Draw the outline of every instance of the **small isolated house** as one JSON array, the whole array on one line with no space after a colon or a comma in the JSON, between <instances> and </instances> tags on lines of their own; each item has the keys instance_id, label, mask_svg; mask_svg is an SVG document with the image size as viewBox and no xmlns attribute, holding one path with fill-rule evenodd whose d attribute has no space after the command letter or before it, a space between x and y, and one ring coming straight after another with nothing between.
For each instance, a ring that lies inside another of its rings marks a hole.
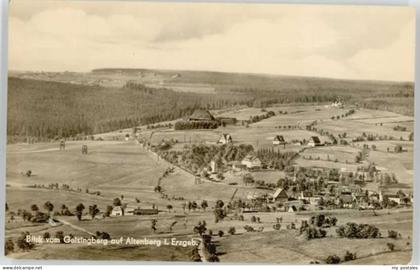
<instances>
[{"instance_id":1,"label":"small isolated house","mask_svg":"<svg viewBox=\"0 0 420 270\"><path fill-rule=\"evenodd\" d=\"M338 201L337 199L337 204L341 203L339 202L341 201L343 205L341 205L345 208L352 208L355 201L355 199L351 192L342 192L339 196Z\"/></svg>"},{"instance_id":2,"label":"small isolated house","mask_svg":"<svg viewBox=\"0 0 420 270\"><path fill-rule=\"evenodd\" d=\"M343 106L342 102L338 101L336 101L332 103L331 106L331 107L342 108Z\"/></svg>"},{"instance_id":3,"label":"small isolated house","mask_svg":"<svg viewBox=\"0 0 420 270\"><path fill-rule=\"evenodd\" d=\"M275 136L272 143L274 144L272 145L283 145L285 148L286 142L283 136L282 135L278 135L276 136Z\"/></svg>"},{"instance_id":4,"label":"small isolated house","mask_svg":"<svg viewBox=\"0 0 420 270\"><path fill-rule=\"evenodd\" d=\"M262 167L262 163L260 159L254 155L250 154L248 154L241 162L242 164L246 166L247 169L252 170L260 169Z\"/></svg>"},{"instance_id":5,"label":"small isolated house","mask_svg":"<svg viewBox=\"0 0 420 270\"><path fill-rule=\"evenodd\" d=\"M110 215L113 216L123 216L124 213L122 207L120 206L114 206L112 210Z\"/></svg>"},{"instance_id":6,"label":"small isolated house","mask_svg":"<svg viewBox=\"0 0 420 270\"><path fill-rule=\"evenodd\" d=\"M319 138L320 137L314 136L313 136L309 139L308 146L310 146L314 147L318 146L322 146L321 142Z\"/></svg>"},{"instance_id":7,"label":"small isolated house","mask_svg":"<svg viewBox=\"0 0 420 270\"><path fill-rule=\"evenodd\" d=\"M217 143L220 144L225 145L233 142L232 137L230 134L222 134Z\"/></svg>"},{"instance_id":8,"label":"small isolated house","mask_svg":"<svg viewBox=\"0 0 420 270\"><path fill-rule=\"evenodd\" d=\"M246 165L243 164L239 161L235 161L231 162L232 169L235 171L241 171L245 169L246 169Z\"/></svg>"}]
</instances>

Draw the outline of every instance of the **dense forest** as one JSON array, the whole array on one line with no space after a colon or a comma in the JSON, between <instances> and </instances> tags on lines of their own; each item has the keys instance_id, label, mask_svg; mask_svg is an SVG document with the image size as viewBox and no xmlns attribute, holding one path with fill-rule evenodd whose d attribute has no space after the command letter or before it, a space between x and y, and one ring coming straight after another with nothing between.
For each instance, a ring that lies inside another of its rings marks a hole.
<instances>
[{"instance_id":1,"label":"dense forest","mask_svg":"<svg viewBox=\"0 0 420 270\"><path fill-rule=\"evenodd\" d=\"M23 140L27 137L35 137L41 139L50 139L75 136L81 134L85 135L104 132L141 125L145 125L168 120L173 120L189 115L197 108L216 109L228 106L243 105L247 103L247 99L243 97L177 92L167 89L148 88L142 85L127 83L123 88L107 88L103 87L25 79L21 79L10 77L8 85L8 131L9 142Z\"/></svg>"},{"instance_id":2,"label":"dense forest","mask_svg":"<svg viewBox=\"0 0 420 270\"><path fill-rule=\"evenodd\" d=\"M219 109L237 105L263 108L277 103L318 102L331 102L338 99L348 102L357 103L362 107L387 110L409 115L413 115L414 95L413 84L407 83L356 82L324 79L273 78L261 76L222 74L221 81L216 77L204 73L203 78L194 73L183 73L179 80L200 80L212 82L216 88L215 93L178 92L168 89L147 87L141 84L128 82L122 87L107 87L8 77L8 143L22 141L29 137L36 138L36 141L101 133L140 125L145 125L182 118L189 115L197 108L211 109ZM249 83L248 87L243 86L245 82ZM261 88L256 86L261 82ZM274 89L277 84L278 90Z\"/></svg>"}]
</instances>

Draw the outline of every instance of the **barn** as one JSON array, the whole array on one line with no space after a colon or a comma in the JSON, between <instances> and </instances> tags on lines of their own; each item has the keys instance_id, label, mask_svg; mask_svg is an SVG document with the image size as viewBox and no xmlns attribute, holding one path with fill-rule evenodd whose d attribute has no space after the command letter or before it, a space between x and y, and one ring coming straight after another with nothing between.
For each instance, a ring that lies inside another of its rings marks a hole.
<instances>
[{"instance_id":1,"label":"barn","mask_svg":"<svg viewBox=\"0 0 420 270\"><path fill-rule=\"evenodd\" d=\"M272 201L274 202L278 202L283 203L287 202L289 198L288 194L286 190L281 188L278 188L272 195Z\"/></svg>"}]
</instances>

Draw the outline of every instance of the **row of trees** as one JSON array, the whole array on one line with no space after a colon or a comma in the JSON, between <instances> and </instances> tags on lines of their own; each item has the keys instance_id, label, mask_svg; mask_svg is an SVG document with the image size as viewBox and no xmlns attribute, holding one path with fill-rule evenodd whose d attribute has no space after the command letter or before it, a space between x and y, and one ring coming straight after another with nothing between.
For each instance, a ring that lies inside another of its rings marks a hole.
<instances>
[{"instance_id":1,"label":"row of trees","mask_svg":"<svg viewBox=\"0 0 420 270\"><path fill-rule=\"evenodd\" d=\"M338 119L346 117L355 113L355 109L351 109L345 113L341 114L342 115L332 116L331 119L334 120L340 120Z\"/></svg>"},{"instance_id":2,"label":"row of trees","mask_svg":"<svg viewBox=\"0 0 420 270\"><path fill-rule=\"evenodd\" d=\"M175 130L179 130L196 129L215 129L219 127L219 122L217 121L186 121L180 120L182 121L177 121L174 126Z\"/></svg>"}]
</instances>

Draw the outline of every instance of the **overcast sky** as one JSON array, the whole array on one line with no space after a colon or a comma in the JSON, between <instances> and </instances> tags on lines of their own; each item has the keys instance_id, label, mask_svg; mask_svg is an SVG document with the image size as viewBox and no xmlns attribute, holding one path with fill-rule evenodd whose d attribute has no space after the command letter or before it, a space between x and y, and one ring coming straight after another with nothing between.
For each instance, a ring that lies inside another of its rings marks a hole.
<instances>
[{"instance_id":1,"label":"overcast sky","mask_svg":"<svg viewBox=\"0 0 420 270\"><path fill-rule=\"evenodd\" d=\"M106 67L205 70L313 76L356 79L414 81L415 10L407 7L317 6L282 5L278 4L170 3L83 1L12 0L10 7L9 26L9 70L82 71Z\"/></svg>"}]
</instances>

